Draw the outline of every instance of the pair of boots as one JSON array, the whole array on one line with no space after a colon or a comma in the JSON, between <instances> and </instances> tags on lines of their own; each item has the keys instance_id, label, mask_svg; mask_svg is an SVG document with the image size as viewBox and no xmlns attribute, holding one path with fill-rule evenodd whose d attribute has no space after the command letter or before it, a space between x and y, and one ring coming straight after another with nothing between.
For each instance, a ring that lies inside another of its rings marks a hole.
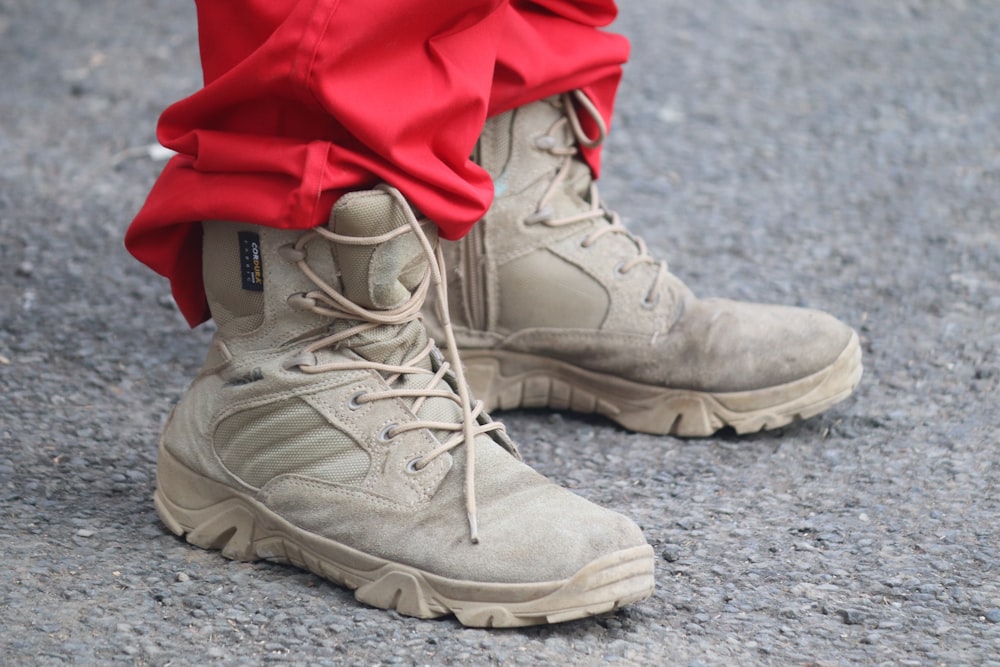
<instances>
[{"instance_id":1,"label":"pair of boots","mask_svg":"<svg viewBox=\"0 0 1000 667\"><path fill-rule=\"evenodd\" d=\"M545 407L603 414L632 430L702 437L728 425L741 432L772 428L818 412L847 396L861 378L860 349L854 331L825 314L807 310L698 299L604 208L576 149L582 138L576 110L587 99L562 95L489 119L474 156L495 178L497 197L486 219L459 243L439 245L434 228L391 187L346 195L336 203L328 225L304 233L226 222L204 223L205 288L218 329L204 366L170 417L160 445L155 503L166 526L192 543L245 561L262 558L292 563L353 589L359 601L423 618L453 614L466 626L493 627L556 622L601 613L649 596L653 588L653 552L637 526L621 515L598 507L538 475L522 462L513 441L486 413L492 408ZM426 322L447 356L429 338L423 314Z\"/></svg>"}]
</instances>

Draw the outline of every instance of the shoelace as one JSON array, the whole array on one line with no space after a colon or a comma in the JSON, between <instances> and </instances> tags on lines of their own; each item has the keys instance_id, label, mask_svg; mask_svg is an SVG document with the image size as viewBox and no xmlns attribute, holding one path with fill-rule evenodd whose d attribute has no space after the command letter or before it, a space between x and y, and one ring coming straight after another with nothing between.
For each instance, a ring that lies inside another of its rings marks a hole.
<instances>
[{"instance_id":1,"label":"shoelace","mask_svg":"<svg viewBox=\"0 0 1000 667\"><path fill-rule=\"evenodd\" d=\"M460 406L462 417L461 423L420 420L390 427L380 436L387 440L409 431L424 429L456 433L430 452L409 462L408 468L415 471L424 467L432 460L462 445L466 445L465 487L466 505L471 541L478 544L478 523L475 490L475 437L505 428L500 422L478 422L484 410L483 401L472 402L459 358L457 345L448 313L443 254L439 244L432 245L413 216L407 225L380 236L358 237L340 235L321 227L315 228L281 251L285 258L295 263L318 289L292 298L292 305L332 319L357 320L359 324L310 343L285 365L312 374L349 370L374 370L382 374L390 389L357 395L353 400L359 404L392 399L413 399L410 408L415 416L429 398L452 400ZM393 309L371 311L347 299L314 271L307 263L305 246L318 236L334 243L360 246L380 244L412 232L419 241L430 266L420 284L405 303ZM319 363L315 353L321 349L333 347L352 337L383 326L403 325L417 319L432 283L436 292L440 320L445 336L446 351L451 362L441 358L432 340L411 358L398 365L366 361ZM392 388L403 376L412 374L431 376L424 388ZM453 377L458 393L439 387L449 376ZM438 367L436 372L419 365L430 356ZM409 206L397 191L385 188L404 208Z\"/></svg>"},{"instance_id":2,"label":"shoelace","mask_svg":"<svg viewBox=\"0 0 1000 667\"><path fill-rule=\"evenodd\" d=\"M550 127L547 133L534 139L536 147L564 159L533 213L524 219L527 224L542 224L552 227L560 227L589 220L605 220L607 224L596 229L585 237L581 244L588 248L607 234L620 234L630 240L637 248L637 256L620 263L617 268L618 273L625 274L641 264L652 264L658 267L657 273L643 300L643 305L650 308L658 303L668 269L667 263L651 256L643 239L632 234L621 222L619 215L606 207L600 197L596 183L590 182L587 200L590 204L590 209L574 215L557 218L548 203L569 176L579 151L578 147L595 148L603 143L607 135L607 127L593 102L580 89L562 95L563 116ZM592 138L585 133L576 110L576 102L592 118L598 129L598 137ZM557 137L567 124L576 141L573 145L561 145Z\"/></svg>"}]
</instances>

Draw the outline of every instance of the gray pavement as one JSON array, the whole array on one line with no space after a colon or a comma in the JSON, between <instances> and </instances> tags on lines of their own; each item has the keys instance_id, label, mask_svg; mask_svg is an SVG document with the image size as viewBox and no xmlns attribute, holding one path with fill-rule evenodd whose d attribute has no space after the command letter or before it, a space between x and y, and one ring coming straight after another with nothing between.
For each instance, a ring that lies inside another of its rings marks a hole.
<instances>
[{"instance_id":1,"label":"gray pavement","mask_svg":"<svg viewBox=\"0 0 1000 667\"><path fill-rule=\"evenodd\" d=\"M236 664L1000 665L1000 531L998 527L1000 344L1000 3L970 0L785 0L626 0L616 29L633 39L634 57L627 71L602 185L605 196L697 292L822 307L860 328L867 372L855 397L821 417L771 433L687 441L628 433L598 419L540 412L502 415L533 466L579 493L636 518L659 554L655 597L613 615L552 627L497 632L463 629L452 620L420 621L358 605L347 591L280 565L236 563L186 545L160 526L152 506L156 438L165 415L199 365L209 330L188 331L169 299L167 284L126 256L120 237L162 165L148 154L159 110L199 85L193 5L181 0L0 0L0 603L0 661L4 664Z\"/></svg>"}]
</instances>

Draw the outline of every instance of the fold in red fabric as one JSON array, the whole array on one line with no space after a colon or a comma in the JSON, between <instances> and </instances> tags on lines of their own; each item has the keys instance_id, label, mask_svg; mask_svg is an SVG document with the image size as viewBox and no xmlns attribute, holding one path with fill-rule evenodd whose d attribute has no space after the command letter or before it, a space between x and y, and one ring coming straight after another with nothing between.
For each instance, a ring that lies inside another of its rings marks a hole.
<instances>
[{"instance_id":1,"label":"fold in red fabric","mask_svg":"<svg viewBox=\"0 0 1000 667\"><path fill-rule=\"evenodd\" d=\"M170 279L175 300L192 327L210 317L202 286L200 220L235 220L279 228L306 229L325 223L335 200L342 194L386 182L401 190L410 202L438 225L444 238L459 239L486 212L494 194L489 176L468 159L486 118L551 95L582 87L609 124L615 94L629 47L624 37L601 31L617 14L613 0L467 0L453 3L428 0L244 0L240 2L197 1L204 88L165 110L158 125L159 142L179 153L169 161L126 235L126 246L139 260ZM584 155L597 176L600 155L596 149Z\"/></svg>"}]
</instances>

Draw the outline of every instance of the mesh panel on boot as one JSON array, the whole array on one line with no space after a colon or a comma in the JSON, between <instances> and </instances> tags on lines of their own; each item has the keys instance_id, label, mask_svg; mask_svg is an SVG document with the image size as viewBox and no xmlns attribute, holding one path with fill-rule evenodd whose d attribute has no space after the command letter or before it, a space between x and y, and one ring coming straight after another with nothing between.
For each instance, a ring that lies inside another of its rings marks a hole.
<instances>
[{"instance_id":1,"label":"mesh panel on boot","mask_svg":"<svg viewBox=\"0 0 1000 667\"><path fill-rule=\"evenodd\" d=\"M300 401L285 401L279 404L247 409L227 418L220 423L215 434L215 449L227 468L251 486L260 487L277 475L294 473L337 483L354 483L365 477L370 464L369 455L349 437L335 428L308 404Z\"/></svg>"}]
</instances>

